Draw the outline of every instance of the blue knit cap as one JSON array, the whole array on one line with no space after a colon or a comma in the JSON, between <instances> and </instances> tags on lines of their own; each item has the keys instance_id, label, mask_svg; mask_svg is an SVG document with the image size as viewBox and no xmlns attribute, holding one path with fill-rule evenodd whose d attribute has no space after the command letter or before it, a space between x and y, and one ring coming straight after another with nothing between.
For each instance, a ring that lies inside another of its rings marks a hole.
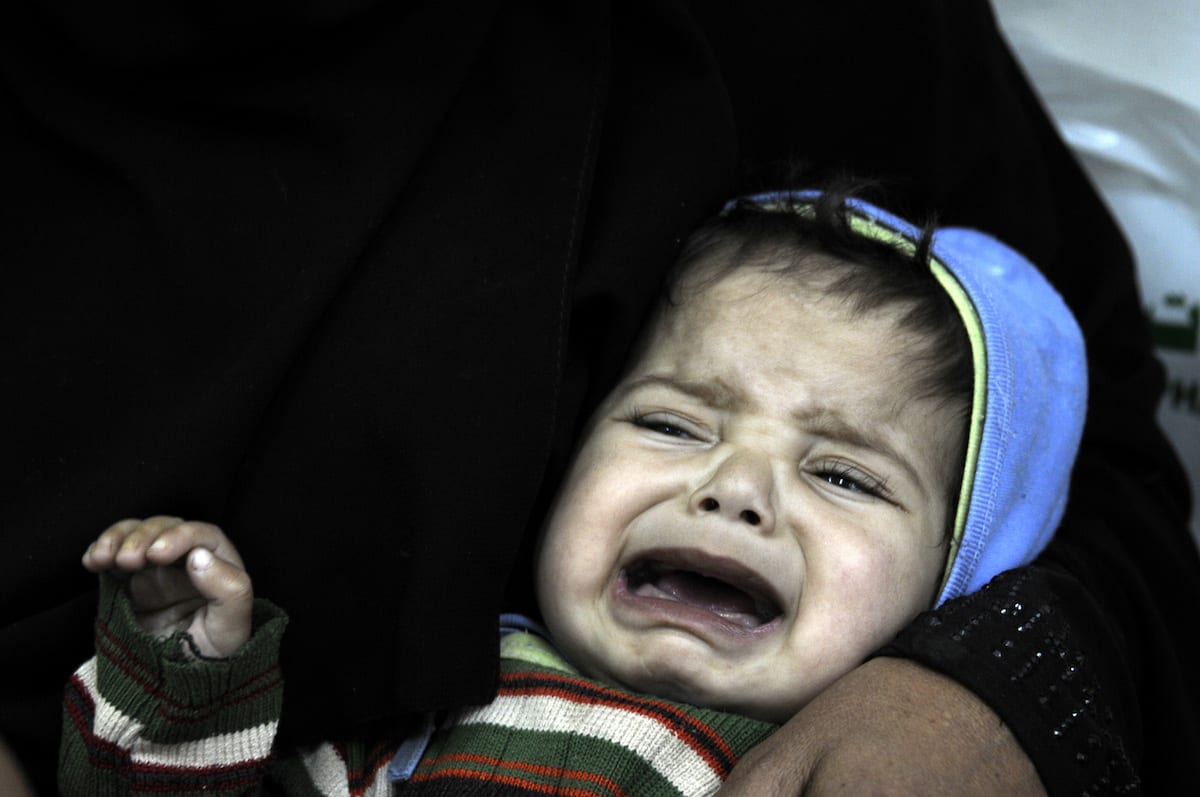
<instances>
[{"instance_id":1,"label":"blue knit cap","mask_svg":"<svg viewBox=\"0 0 1200 797\"><path fill-rule=\"evenodd\" d=\"M1071 471L1082 432L1087 396L1087 368L1083 339L1077 323L1060 296L1036 268L1021 255L983 232L960 228L943 228L934 233L930 267L958 308L971 342L976 377L965 467L945 576L937 604L977 590L1000 572L1029 563L1049 542L1065 508ZM921 233L916 227L863 201L848 200L850 230L912 252ZM811 191L764 193L747 199L769 209L773 203L795 209L812 205L818 195Z\"/></svg>"}]
</instances>

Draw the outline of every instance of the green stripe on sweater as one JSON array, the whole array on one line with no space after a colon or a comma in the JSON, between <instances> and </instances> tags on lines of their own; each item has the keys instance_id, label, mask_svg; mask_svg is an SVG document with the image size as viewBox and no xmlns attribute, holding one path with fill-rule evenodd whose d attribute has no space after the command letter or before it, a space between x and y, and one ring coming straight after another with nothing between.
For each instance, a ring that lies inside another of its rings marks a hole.
<instances>
[{"instance_id":1,"label":"green stripe on sweater","mask_svg":"<svg viewBox=\"0 0 1200 797\"><path fill-rule=\"evenodd\" d=\"M282 700L282 682L277 665L279 643L287 621L280 610L264 600L255 601L254 633L249 644L229 659L197 661L185 652L187 634L181 630L168 637L156 637L140 629L122 584L107 574L100 579L100 605L96 625L98 685L101 695L144 726L144 740L175 743L248 729L279 718Z\"/></svg>"}]
</instances>

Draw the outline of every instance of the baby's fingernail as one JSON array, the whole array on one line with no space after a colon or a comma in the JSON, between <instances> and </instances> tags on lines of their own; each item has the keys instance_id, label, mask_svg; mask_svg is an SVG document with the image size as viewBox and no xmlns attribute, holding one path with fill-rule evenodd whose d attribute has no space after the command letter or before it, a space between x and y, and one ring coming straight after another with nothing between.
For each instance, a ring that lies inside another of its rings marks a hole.
<instances>
[{"instance_id":1,"label":"baby's fingernail","mask_svg":"<svg viewBox=\"0 0 1200 797\"><path fill-rule=\"evenodd\" d=\"M149 551L158 552L163 551L167 546L167 542L163 539L158 539L149 546Z\"/></svg>"},{"instance_id":2,"label":"baby's fingernail","mask_svg":"<svg viewBox=\"0 0 1200 797\"><path fill-rule=\"evenodd\" d=\"M213 555L209 550L202 548L197 548L191 553L190 564L194 570L206 570L212 563Z\"/></svg>"}]
</instances>

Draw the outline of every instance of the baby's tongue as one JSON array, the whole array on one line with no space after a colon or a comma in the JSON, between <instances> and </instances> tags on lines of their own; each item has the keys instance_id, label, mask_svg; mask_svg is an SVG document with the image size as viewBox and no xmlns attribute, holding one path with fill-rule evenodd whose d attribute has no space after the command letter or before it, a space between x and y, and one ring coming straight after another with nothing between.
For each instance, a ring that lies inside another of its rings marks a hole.
<instances>
[{"instance_id":1,"label":"baby's tongue","mask_svg":"<svg viewBox=\"0 0 1200 797\"><path fill-rule=\"evenodd\" d=\"M755 600L747 593L715 578L710 578L690 571L668 571L635 589L637 594L647 597L665 598L701 608L743 626L754 627L761 625L762 621L756 610Z\"/></svg>"}]
</instances>

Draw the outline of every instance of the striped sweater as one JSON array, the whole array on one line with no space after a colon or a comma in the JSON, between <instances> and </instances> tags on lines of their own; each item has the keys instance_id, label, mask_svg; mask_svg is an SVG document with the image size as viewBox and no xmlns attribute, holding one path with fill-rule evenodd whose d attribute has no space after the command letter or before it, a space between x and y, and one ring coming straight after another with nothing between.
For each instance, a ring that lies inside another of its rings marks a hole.
<instances>
[{"instance_id":1,"label":"striped sweater","mask_svg":"<svg viewBox=\"0 0 1200 797\"><path fill-rule=\"evenodd\" d=\"M565 795L594 797L714 794L740 755L775 730L772 724L632 693L583 678L568 667L549 646L529 633L505 636L501 652L501 678L496 699L486 706L466 708L440 717L431 736L326 743L304 750L273 749L284 687L278 665L278 649L286 621L281 611L263 600L256 603L254 635L243 649L228 659L199 659L185 654L186 634L159 640L139 630L126 597L113 579L103 578L96 630L96 655L77 671L66 688L59 779L63 795L169 795L282 793L301 797L376 795ZM407 753L418 763L398 781L395 763Z\"/></svg>"}]
</instances>

